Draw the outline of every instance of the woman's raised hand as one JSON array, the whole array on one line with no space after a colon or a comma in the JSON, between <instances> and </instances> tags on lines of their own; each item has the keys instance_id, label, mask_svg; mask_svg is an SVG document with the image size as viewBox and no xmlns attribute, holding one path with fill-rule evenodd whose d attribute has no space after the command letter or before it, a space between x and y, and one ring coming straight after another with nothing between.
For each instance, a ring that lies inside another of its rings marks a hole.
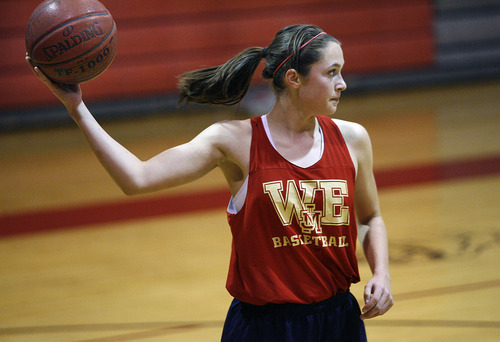
<instances>
[{"instance_id":1,"label":"woman's raised hand","mask_svg":"<svg viewBox=\"0 0 500 342\"><path fill-rule=\"evenodd\" d=\"M80 86L77 84L63 84L54 82L47 77L38 67L34 65L31 59L26 52L26 61L34 73L49 89L64 105L70 113L74 113L74 111L82 101L82 94Z\"/></svg>"}]
</instances>

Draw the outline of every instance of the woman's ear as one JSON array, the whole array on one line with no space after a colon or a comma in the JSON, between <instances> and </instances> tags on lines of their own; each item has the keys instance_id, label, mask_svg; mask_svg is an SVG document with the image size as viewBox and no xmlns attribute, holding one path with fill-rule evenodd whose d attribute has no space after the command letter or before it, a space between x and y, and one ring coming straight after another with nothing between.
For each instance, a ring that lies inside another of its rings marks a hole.
<instances>
[{"instance_id":1,"label":"woman's ear","mask_svg":"<svg viewBox=\"0 0 500 342\"><path fill-rule=\"evenodd\" d=\"M298 72L294 69L288 69L286 73L285 74L284 79L286 84L293 88L298 88L300 85L300 78Z\"/></svg>"}]
</instances>

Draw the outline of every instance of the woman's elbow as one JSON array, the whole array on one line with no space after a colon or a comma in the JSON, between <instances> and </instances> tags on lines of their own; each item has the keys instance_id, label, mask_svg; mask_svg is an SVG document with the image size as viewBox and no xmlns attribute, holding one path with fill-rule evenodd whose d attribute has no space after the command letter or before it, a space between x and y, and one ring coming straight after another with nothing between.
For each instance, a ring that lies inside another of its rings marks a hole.
<instances>
[{"instance_id":1,"label":"woman's elbow","mask_svg":"<svg viewBox=\"0 0 500 342\"><path fill-rule=\"evenodd\" d=\"M147 192L144 186L141 186L141 184L136 182L132 182L127 182L121 183L117 182L117 183L122 192L127 196L133 196L141 194Z\"/></svg>"}]
</instances>

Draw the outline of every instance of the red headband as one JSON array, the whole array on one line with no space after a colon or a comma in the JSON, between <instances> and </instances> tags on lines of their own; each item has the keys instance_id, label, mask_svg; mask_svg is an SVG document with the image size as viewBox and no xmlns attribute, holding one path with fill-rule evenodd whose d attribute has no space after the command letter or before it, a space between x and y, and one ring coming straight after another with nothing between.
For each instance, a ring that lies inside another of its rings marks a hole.
<instances>
[{"instance_id":1,"label":"red headband","mask_svg":"<svg viewBox=\"0 0 500 342\"><path fill-rule=\"evenodd\" d=\"M302 45L300 46L299 51L306 46L312 41L321 35L326 34L326 32L321 32L319 33L309 40ZM282 67L284 63L294 55L294 53L293 53L287 57L275 70L273 73L273 77L274 77L277 71Z\"/></svg>"}]
</instances>

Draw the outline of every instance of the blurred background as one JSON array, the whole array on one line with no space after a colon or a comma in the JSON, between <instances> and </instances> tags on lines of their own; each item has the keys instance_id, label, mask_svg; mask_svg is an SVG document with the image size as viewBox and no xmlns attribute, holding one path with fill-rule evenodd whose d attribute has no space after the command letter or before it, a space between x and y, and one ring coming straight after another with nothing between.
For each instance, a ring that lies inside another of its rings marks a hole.
<instances>
[{"instance_id":1,"label":"blurred background","mask_svg":"<svg viewBox=\"0 0 500 342\"><path fill-rule=\"evenodd\" d=\"M228 107L191 105L177 108L176 76L189 70L221 64L249 46L267 46L279 29L292 24L315 24L342 41L346 64L343 72L348 86L335 117L358 122L367 128L372 140L380 202L389 233L393 293L397 304L386 316L366 322L369 341L497 341L500 334L499 288L500 284L500 137L500 0L278 0L178 0L102 0L117 22L119 44L117 56L105 73L82 87L87 105L109 133L143 160L165 149L187 141L213 122L228 119L243 119L268 112L273 104L273 95L257 69L250 92L240 106ZM0 0L3 15L0 21L0 201L0 341L218 341L230 299L224 287L232 241L224 212L230 196L221 173L215 170L194 183L140 197L125 197L93 156L79 130L52 94L35 78L24 61L24 34L28 19L40 0ZM371 270L359 252L362 281L351 289L359 300Z\"/></svg>"},{"instance_id":2,"label":"blurred background","mask_svg":"<svg viewBox=\"0 0 500 342\"><path fill-rule=\"evenodd\" d=\"M152 0L145 2L108 0L105 4L115 19L119 33L118 53L111 67L97 79L83 86L87 102L99 110L96 115L115 117L146 115L167 111L175 111L177 74L205 66L219 65L249 46L267 46L278 30L293 23L314 23L342 41L347 64L344 71L350 92L372 91L455 82L466 82L498 78L500 54L499 0L421 0L403 1L383 0L373 1L363 0L354 2L344 0L322 1L285 0L275 1L204 0L172 1ZM65 113L61 112L56 100L39 83L35 82L23 59L25 49L24 34L29 16L40 0L1 0L4 17L0 24L0 39L3 55L0 65L0 127L3 131L37 125L45 126L67 120ZM263 85L258 71L254 87Z\"/></svg>"}]
</instances>

